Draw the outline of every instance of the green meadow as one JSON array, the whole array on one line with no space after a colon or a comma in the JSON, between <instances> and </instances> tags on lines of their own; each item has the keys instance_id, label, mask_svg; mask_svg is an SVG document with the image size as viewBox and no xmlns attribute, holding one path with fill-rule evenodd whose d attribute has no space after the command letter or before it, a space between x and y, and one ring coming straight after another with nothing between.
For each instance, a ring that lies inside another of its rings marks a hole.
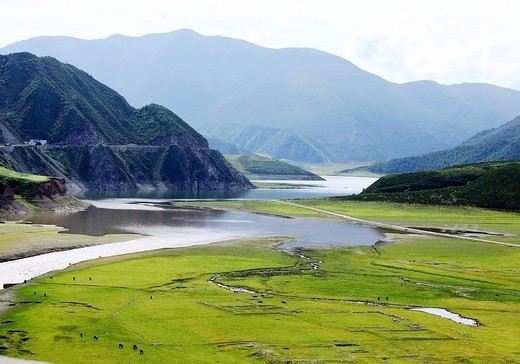
<instances>
[{"instance_id":1,"label":"green meadow","mask_svg":"<svg viewBox=\"0 0 520 364\"><path fill-rule=\"evenodd\" d=\"M0 320L0 354L57 363L134 363L332 363L353 362L502 363L520 361L520 248L462 240L390 233L393 243L379 243L372 247L308 249L291 254L276 249L287 237L254 239L128 255L87 262L33 280L26 285L4 291L2 296L16 304L2 313ZM431 226L478 224L480 229L501 232L509 236L492 238L520 242L519 215L480 209L420 207L375 203L347 203L331 200L306 201L300 203L365 218L406 225ZM300 208L272 202L247 203L247 207L232 203L227 208L240 208L265 213L285 213L306 218L326 216L309 210L298 212ZM468 326L437 316L410 309L417 306L443 308L478 321L478 326ZM235 293L224 286L243 288L249 291Z\"/></svg>"}]
</instances>

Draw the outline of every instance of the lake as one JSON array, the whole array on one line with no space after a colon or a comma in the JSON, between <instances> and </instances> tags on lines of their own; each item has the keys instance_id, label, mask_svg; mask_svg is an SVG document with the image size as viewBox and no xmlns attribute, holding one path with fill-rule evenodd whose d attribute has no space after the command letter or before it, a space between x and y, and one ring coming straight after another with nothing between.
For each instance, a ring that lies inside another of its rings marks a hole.
<instances>
[{"instance_id":1,"label":"lake","mask_svg":"<svg viewBox=\"0 0 520 364\"><path fill-rule=\"evenodd\" d=\"M172 191L156 190L132 192L90 192L77 196L81 198L91 200L98 200L112 198L150 199L157 200L182 200L205 199L242 199L253 200L276 199L316 198L323 197L342 196L360 193L363 189L367 187L377 180L377 178L363 177L333 176L321 176L326 180L322 181L282 180L270 180L252 181L256 182L282 184L290 188L278 189L270 189L260 188L252 190L242 191Z\"/></svg>"},{"instance_id":2,"label":"lake","mask_svg":"<svg viewBox=\"0 0 520 364\"><path fill-rule=\"evenodd\" d=\"M290 236L298 238L296 242L288 243L285 248L304 246L345 245L371 245L384 238L383 234L375 228L343 222L320 220L296 219L232 211L180 208L170 204L165 204L166 199L125 198L113 199L91 200L92 206L86 210L76 213L51 213L38 216L31 219L34 223L55 225L65 227L70 234L101 235L115 233L137 233L145 237L125 242L100 245L26 258L0 264L0 288L4 283L21 282L49 271L66 268L70 264L86 260L134 252L194 245L247 237ZM331 193L335 189L348 195L346 184L360 188L361 180L355 184L343 179L342 183L335 179L328 187L309 187L305 193L300 190L300 196L307 197ZM265 190L266 195L272 190ZM328 191L318 191L322 188Z\"/></svg>"}]
</instances>

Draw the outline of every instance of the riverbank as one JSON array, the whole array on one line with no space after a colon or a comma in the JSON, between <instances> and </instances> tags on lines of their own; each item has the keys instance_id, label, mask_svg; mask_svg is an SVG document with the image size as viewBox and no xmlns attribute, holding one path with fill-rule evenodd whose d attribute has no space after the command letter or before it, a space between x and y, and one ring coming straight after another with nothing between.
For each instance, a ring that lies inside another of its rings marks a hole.
<instances>
[{"instance_id":1,"label":"riverbank","mask_svg":"<svg viewBox=\"0 0 520 364\"><path fill-rule=\"evenodd\" d=\"M139 238L138 234L110 234L102 236L94 236L70 234L66 234L66 229L55 225L37 224L28 223L27 221L4 221L0 226L0 262L4 262L31 257L48 253L63 251L97 245L113 243Z\"/></svg>"}]
</instances>

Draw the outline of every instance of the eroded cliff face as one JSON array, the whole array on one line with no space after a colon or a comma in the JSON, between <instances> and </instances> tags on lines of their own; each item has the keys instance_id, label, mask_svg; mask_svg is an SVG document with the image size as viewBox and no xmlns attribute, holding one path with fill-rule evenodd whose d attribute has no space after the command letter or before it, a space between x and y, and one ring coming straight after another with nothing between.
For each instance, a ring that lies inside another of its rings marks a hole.
<instances>
[{"instance_id":1,"label":"eroded cliff face","mask_svg":"<svg viewBox=\"0 0 520 364\"><path fill-rule=\"evenodd\" d=\"M33 212L35 207L51 211L62 211L73 212L81 210L89 205L67 194L66 184L64 180L52 177L49 181L36 184L33 188L15 192L15 190L22 187L12 187L0 182L0 210L8 215L21 214L25 214ZM23 195L25 202L19 200L16 195Z\"/></svg>"},{"instance_id":2,"label":"eroded cliff face","mask_svg":"<svg viewBox=\"0 0 520 364\"><path fill-rule=\"evenodd\" d=\"M15 199L14 192L12 188L6 184L0 183L0 210L5 212L7 214L24 213L28 213L32 211L23 204Z\"/></svg>"},{"instance_id":3,"label":"eroded cliff face","mask_svg":"<svg viewBox=\"0 0 520 364\"><path fill-rule=\"evenodd\" d=\"M138 190L142 188L164 188L174 190L241 190L254 188L247 178L230 165L220 152L201 146L197 143L186 144L187 140L183 140L185 144L181 146L177 144L144 146L134 145L112 146L98 144L81 146L69 145L34 147L27 146L7 147L0 148L0 163L18 171L57 176L65 180L70 191L90 190L107 191L113 190L126 191Z\"/></svg>"}]
</instances>

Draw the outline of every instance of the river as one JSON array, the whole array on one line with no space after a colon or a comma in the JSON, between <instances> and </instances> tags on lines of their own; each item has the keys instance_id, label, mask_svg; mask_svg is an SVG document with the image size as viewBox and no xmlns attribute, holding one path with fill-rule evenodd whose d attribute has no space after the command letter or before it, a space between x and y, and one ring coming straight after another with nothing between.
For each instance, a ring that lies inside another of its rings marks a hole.
<instances>
[{"instance_id":1,"label":"river","mask_svg":"<svg viewBox=\"0 0 520 364\"><path fill-rule=\"evenodd\" d=\"M134 252L202 244L245 237L288 236L298 237L298 241L286 247L334 245L371 245L385 236L375 228L341 222L314 220L309 224L309 219L294 219L243 212L178 208L169 204L160 204L172 200L167 198L160 199L140 196L137 198L107 198L88 201L93 204L87 210L72 214L50 213L32 218L34 223L49 224L66 227L68 233L92 235L102 235L112 233L138 233L144 237L125 242L100 245L66 251L52 253L6 262L0 264L0 288L5 283L21 282L50 271L66 268L68 265L91 259ZM289 196L308 197L345 195L357 192L372 183L374 179L347 177L335 177L322 181L304 181L304 185L314 185L303 189L257 190L242 193L241 199L267 199L285 198ZM292 183L302 184L301 180Z\"/></svg>"}]
</instances>

